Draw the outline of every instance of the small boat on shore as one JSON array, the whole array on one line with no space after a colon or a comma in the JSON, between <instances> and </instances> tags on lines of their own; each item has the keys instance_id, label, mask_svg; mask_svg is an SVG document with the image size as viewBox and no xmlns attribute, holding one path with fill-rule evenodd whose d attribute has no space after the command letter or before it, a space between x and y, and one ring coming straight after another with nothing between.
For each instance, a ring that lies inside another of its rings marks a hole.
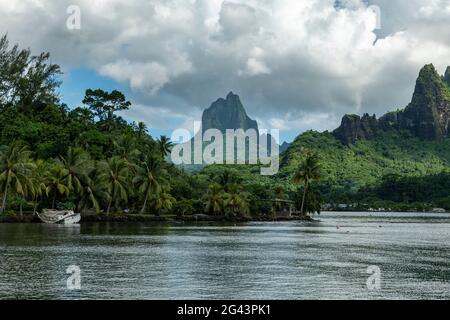
<instances>
[{"instance_id":1,"label":"small boat on shore","mask_svg":"<svg viewBox=\"0 0 450 320\"><path fill-rule=\"evenodd\" d=\"M81 215L71 210L58 210L44 209L42 213L41 214L37 214L40 219L45 223L50 224L75 224L79 223L81 219Z\"/></svg>"}]
</instances>

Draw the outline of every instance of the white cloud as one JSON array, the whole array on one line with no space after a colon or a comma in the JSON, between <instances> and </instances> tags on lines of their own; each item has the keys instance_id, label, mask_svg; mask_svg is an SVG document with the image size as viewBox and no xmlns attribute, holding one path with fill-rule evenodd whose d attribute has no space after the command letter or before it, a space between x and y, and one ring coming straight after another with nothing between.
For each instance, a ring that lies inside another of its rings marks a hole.
<instances>
[{"instance_id":1,"label":"white cloud","mask_svg":"<svg viewBox=\"0 0 450 320\"><path fill-rule=\"evenodd\" d=\"M225 1L227 2L223 2L219 15L220 17L218 22L219 24L220 32L226 40L235 40L249 35L258 31L258 21L256 13L256 9L248 5L241 3L235 3Z\"/></svg>"},{"instance_id":2,"label":"white cloud","mask_svg":"<svg viewBox=\"0 0 450 320\"><path fill-rule=\"evenodd\" d=\"M168 83L170 82L171 78L176 77L181 74L189 72L192 67L189 61L185 61L181 59L172 61L171 67L165 66L157 62L133 62L126 59L122 59L115 62L104 65L99 69L99 74L111 77L111 78L120 82L128 82L130 87L134 90L141 91L145 91L151 94L155 94Z\"/></svg>"},{"instance_id":3,"label":"white cloud","mask_svg":"<svg viewBox=\"0 0 450 320\"><path fill-rule=\"evenodd\" d=\"M415 78L422 65L433 62L441 72L450 64L450 0L418 0L402 1L380 0L342 0L336 5L336 0L131 0L127 1L115 0L0 0L0 31L9 33L11 41L40 50L50 50L55 62L61 63L64 67L83 66L97 70L101 74L129 85L135 94L132 98L141 107L158 105L157 112L168 110L163 116L176 118L183 115L187 119L230 90L239 93L250 115L268 123L282 121L283 126L300 131L314 125L331 130L343 113L367 112L380 114L391 109L406 106L411 96ZM69 4L78 4L82 11L82 29L76 32L65 29L66 9ZM375 30L378 15L369 5L377 5L381 11L381 30ZM162 100L178 103L160 104ZM311 123L303 119L320 119ZM317 115L327 116L328 121Z\"/></svg>"}]
</instances>

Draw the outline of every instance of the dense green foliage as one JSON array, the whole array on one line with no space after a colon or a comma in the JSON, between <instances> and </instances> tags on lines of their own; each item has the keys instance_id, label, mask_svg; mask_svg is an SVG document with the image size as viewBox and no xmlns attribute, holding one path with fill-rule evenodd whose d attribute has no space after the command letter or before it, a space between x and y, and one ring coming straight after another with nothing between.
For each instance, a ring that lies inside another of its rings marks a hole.
<instances>
[{"instance_id":1,"label":"dense green foliage","mask_svg":"<svg viewBox=\"0 0 450 320\"><path fill-rule=\"evenodd\" d=\"M21 50L16 46L10 48L7 38L3 37L0 42L0 212L35 211L44 208L69 208L84 212L88 211L107 214L114 213L171 213L182 215L203 213L233 217L254 214L268 214L278 209L272 204L260 200L273 198L273 191L269 183L254 182L254 170L242 175L239 169L211 166L195 175L187 174L165 161L173 145L167 137L163 136L155 141L148 133L144 123L128 123L116 113L131 108L131 104L120 91L107 92L100 89L87 89L82 106L70 109L60 101L57 93L60 71L58 66L49 63L49 55L45 53L33 58L29 50Z\"/></svg>"},{"instance_id":2,"label":"dense green foliage","mask_svg":"<svg viewBox=\"0 0 450 320\"><path fill-rule=\"evenodd\" d=\"M448 178L450 159L450 138L443 141L428 141L413 137L410 133L392 131L384 133L373 139L359 141L353 145L345 146L330 133L319 133L310 131L303 134L296 139L287 152L283 155L282 166L278 179L289 185L291 190L295 187L289 184L290 179L301 161L302 148L307 148L316 152L320 160L324 178L318 185L325 202L332 204L348 204L361 202L365 191L367 198L367 206L377 208L386 207L384 203L390 201L413 208L418 206L412 202L425 202L432 206L439 206L443 203L437 200L450 195L450 189L441 188L444 183L435 184L429 183L427 192L419 196L419 193L411 194L408 201L395 195L398 191L394 191L388 198L385 193L377 192L367 195L368 188L382 190L384 181L392 175L405 178L401 183L412 189L420 188L428 181L433 181L434 177ZM394 184L401 182L396 180ZM395 207L392 203L390 207Z\"/></svg>"},{"instance_id":3,"label":"dense green foliage","mask_svg":"<svg viewBox=\"0 0 450 320\"><path fill-rule=\"evenodd\" d=\"M58 92L60 68L50 63L47 52L35 57L27 50L20 50L16 45L11 49L5 36L0 41L0 213L34 211L44 208L71 208L84 212L162 214L190 215L202 213L232 217L243 216L270 216L293 203L302 214L320 212L323 202L335 207L339 204L351 204L355 208L427 209L436 206L450 209L450 139L436 141L419 139L408 131L389 130L378 134L373 139L359 140L353 144L345 145L330 133L307 132L299 136L282 156L280 173L273 177L261 176L259 165L207 166L195 174L189 174L165 161L173 145L166 136L155 141L148 133L145 123L128 123L116 113L133 107L121 92L87 89L82 105L71 109L59 100Z\"/></svg>"},{"instance_id":4,"label":"dense green foliage","mask_svg":"<svg viewBox=\"0 0 450 320\"><path fill-rule=\"evenodd\" d=\"M384 176L380 184L372 187L363 188L357 193L356 198L362 208L367 207L372 203L380 202L380 199L384 200L384 207L389 208L407 209L409 208L428 209L434 207L439 207L450 211L450 172L442 172L442 173L421 177L416 176L410 177L395 175L396 174Z\"/></svg>"}]
</instances>

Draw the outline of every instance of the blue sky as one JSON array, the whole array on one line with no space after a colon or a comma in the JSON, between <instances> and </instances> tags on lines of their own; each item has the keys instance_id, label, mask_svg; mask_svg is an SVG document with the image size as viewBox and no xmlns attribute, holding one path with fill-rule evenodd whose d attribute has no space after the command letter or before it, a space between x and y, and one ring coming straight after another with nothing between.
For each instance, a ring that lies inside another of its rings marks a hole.
<instances>
[{"instance_id":1,"label":"blue sky","mask_svg":"<svg viewBox=\"0 0 450 320\"><path fill-rule=\"evenodd\" d=\"M118 90L129 96L130 91L126 84L122 84L109 78L99 75L95 71L84 68L79 68L77 69L70 70L63 75L61 79L62 80L62 84L60 88L60 93L62 101L72 108L82 105L82 101L84 97L85 90L89 88L94 89L100 88L107 91Z\"/></svg>"},{"instance_id":2,"label":"blue sky","mask_svg":"<svg viewBox=\"0 0 450 320\"><path fill-rule=\"evenodd\" d=\"M134 96L127 84L124 84L107 77L99 75L96 71L85 68L77 68L75 69L66 71L62 77L62 83L60 90L61 101L67 104L70 108L74 108L78 106L83 106L82 102L86 89L97 89L99 88L106 91L118 90L124 93L128 98ZM153 137L157 138L161 135L165 135L170 136L173 130L172 128L166 128L168 130L152 128L152 124L144 119L140 119L131 113L126 113L121 115L129 122L136 121L136 122L143 121L148 125L149 132Z\"/></svg>"}]
</instances>

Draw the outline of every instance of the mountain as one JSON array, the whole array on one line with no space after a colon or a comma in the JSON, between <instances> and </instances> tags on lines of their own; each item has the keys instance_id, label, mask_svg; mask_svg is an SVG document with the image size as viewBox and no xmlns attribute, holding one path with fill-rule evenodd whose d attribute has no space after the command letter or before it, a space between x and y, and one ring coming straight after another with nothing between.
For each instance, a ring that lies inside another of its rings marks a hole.
<instances>
[{"instance_id":1,"label":"mountain","mask_svg":"<svg viewBox=\"0 0 450 320\"><path fill-rule=\"evenodd\" d=\"M238 95L231 92L224 98L220 98L211 104L209 108L205 109L202 116L202 130L203 134L209 129L217 129L225 135L227 129L237 130L238 129L242 129L246 131L250 129L255 129L258 142L263 141L268 141L267 146L269 154L272 143L277 143L270 134L264 135L259 135L259 130L257 122L249 117ZM198 164L189 164L177 165L181 168L188 172L194 172L204 168L205 164ZM179 146L190 144L191 154L191 159L194 159L195 145L195 139L201 140L200 132L189 141ZM224 163L226 160L226 138L224 135L223 139ZM202 146L203 151L214 142L209 142L203 141ZM237 160L237 144L234 147L234 159ZM246 160L249 156L249 150L245 150ZM245 143L248 149L248 142Z\"/></svg>"},{"instance_id":2,"label":"mountain","mask_svg":"<svg viewBox=\"0 0 450 320\"><path fill-rule=\"evenodd\" d=\"M276 178L295 189L290 180L301 160L304 148L310 149L317 153L321 161L323 177L319 187L326 202L348 203L354 200L355 193L366 187L379 185L386 176L393 175L408 177L424 177L450 171L450 134L449 130L450 114L450 66L444 76L440 76L432 65L426 65L420 72L411 102L405 109L389 113L378 119L373 115L365 114L361 117L357 115L344 115L341 126L332 132L322 132L308 131L297 137L282 156L280 172Z\"/></svg>"},{"instance_id":3,"label":"mountain","mask_svg":"<svg viewBox=\"0 0 450 320\"><path fill-rule=\"evenodd\" d=\"M407 130L416 137L426 140L435 141L444 139L450 137L450 67L448 67L444 76L440 76L433 65L430 64L423 67L419 74L411 102L405 109L384 114L380 119L376 119L375 115L371 116L365 114L361 117L357 115L345 115L342 120L341 126L333 132L334 136L345 145L353 144L359 140L365 140L372 139L382 132L386 132L391 130L400 131Z\"/></svg>"},{"instance_id":4,"label":"mountain","mask_svg":"<svg viewBox=\"0 0 450 320\"><path fill-rule=\"evenodd\" d=\"M211 106L203 112L202 123L203 132L209 129L219 129L224 135L227 129L242 129L246 130L250 129L254 129L258 131L258 125L256 121L251 119L247 114L241 101L238 95L231 92L226 97L226 99L220 98L210 105Z\"/></svg>"}]
</instances>

